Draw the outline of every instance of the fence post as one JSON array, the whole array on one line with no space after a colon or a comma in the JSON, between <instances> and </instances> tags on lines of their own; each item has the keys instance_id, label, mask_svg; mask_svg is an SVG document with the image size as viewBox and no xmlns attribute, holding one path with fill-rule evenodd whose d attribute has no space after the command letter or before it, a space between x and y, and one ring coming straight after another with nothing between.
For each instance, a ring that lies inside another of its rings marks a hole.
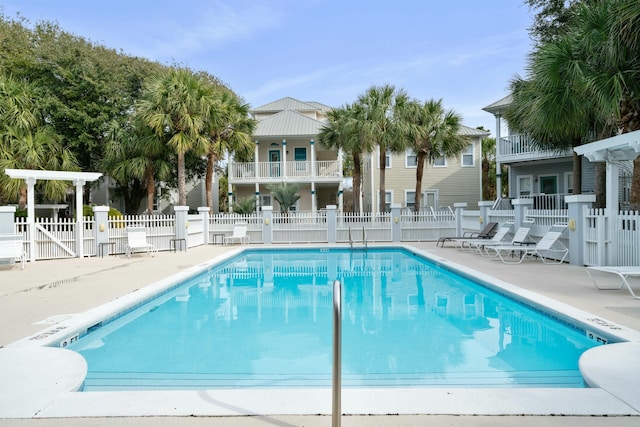
<instances>
[{"instance_id":1,"label":"fence post","mask_svg":"<svg viewBox=\"0 0 640 427\"><path fill-rule=\"evenodd\" d=\"M189 206L174 206L175 222L175 239L184 239L185 245L185 252L188 247L188 235L187 231L188 225L187 215L188 215ZM179 240L174 242L176 250L178 249Z\"/></svg>"},{"instance_id":2,"label":"fence post","mask_svg":"<svg viewBox=\"0 0 640 427\"><path fill-rule=\"evenodd\" d=\"M565 196L565 201L568 206L568 219L567 226L569 233L569 263L573 265L584 266L584 231L585 221L584 219L585 209L591 208L596 199L595 195L591 194L581 195L575 195Z\"/></svg>"},{"instance_id":3,"label":"fence post","mask_svg":"<svg viewBox=\"0 0 640 427\"><path fill-rule=\"evenodd\" d=\"M16 206L0 206L0 233L9 234L16 234L15 218Z\"/></svg>"},{"instance_id":4,"label":"fence post","mask_svg":"<svg viewBox=\"0 0 640 427\"><path fill-rule=\"evenodd\" d=\"M329 244L336 243L337 239L337 205L327 205L326 208L327 238L327 241Z\"/></svg>"},{"instance_id":5,"label":"fence post","mask_svg":"<svg viewBox=\"0 0 640 427\"><path fill-rule=\"evenodd\" d=\"M272 244L272 233L273 211L273 206L262 206L263 219L262 224L262 228L263 244Z\"/></svg>"},{"instance_id":6,"label":"fence post","mask_svg":"<svg viewBox=\"0 0 640 427\"><path fill-rule=\"evenodd\" d=\"M456 226L456 230L455 235L458 236L463 236L462 222L463 216L464 211L467 206L467 202L457 202L459 203L454 203L455 214Z\"/></svg>"},{"instance_id":7,"label":"fence post","mask_svg":"<svg viewBox=\"0 0 640 427\"><path fill-rule=\"evenodd\" d=\"M533 205L533 199L515 199L511 201L514 208L514 230L517 230L522 224L528 213L528 211Z\"/></svg>"},{"instance_id":8,"label":"fence post","mask_svg":"<svg viewBox=\"0 0 640 427\"><path fill-rule=\"evenodd\" d=\"M204 245L208 245L210 243L209 238L210 240L210 234L209 230L210 226L209 221L209 216L210 208L208 207L198 207L198 211L200 214L202 218L203 226L203 234L204 232L203 241Z\"/></svg>"},{"instance_id":9,"label":"fence post","mask_svg":"<svg viewBox=\"0 0 640 427\"><path fill-rule=\"evenodd\" d=\"M96 256L104 255L99 251L106 249L103 246L101 249L101 244L105 244L109 242L109 231L108 216L109 206L93 206L94 218L93 230L94 230L96 238L95 243L96 243L95 252ZM108 254L108 245L107 247L107 256Z\"/></svg>"},{"instance_id":10,"label":"fence post","mask_svg":"<svg viewBox=\"0 0 640 427\"><path fill-rule=\"evenodd\" d=\"M484 225L488 224L489 220L489 211L492 206L493 206L494 202L492 201L480 201L479 200L478 205L480 212L480 217L481 225L483 225L479 228L482 229Z\"/></svg>"},{"instance_id":11,"label":"fence post","mask_svg":"<svg viewBox=\"0 0 640 427\"><path fill-rule=\"evenodd\" d=\"M400 219L401 217L400 212L401 204L391 204L391 216L392 220L391 225L391 232L392 242L401 242L401 226Z\"/></svg>"}]
</instances>

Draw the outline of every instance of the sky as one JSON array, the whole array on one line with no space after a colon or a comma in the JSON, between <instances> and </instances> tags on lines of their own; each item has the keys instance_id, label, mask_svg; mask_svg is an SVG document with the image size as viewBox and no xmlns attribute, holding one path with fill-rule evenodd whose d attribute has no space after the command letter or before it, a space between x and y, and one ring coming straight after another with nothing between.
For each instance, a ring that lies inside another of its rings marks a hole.
<instances>
[{"instance_id":1,"label":"sky","mask_svg":"<svg viewBox=\"0 0 640 427\"><path fill-rule=\"evenodd\" d=\"M370 87L391 84L419 100L441 99L445 108L453 110L462 116L464 125L471 127L483 126L495 136L495 117L481 109L507 95L510 81L517 75L524 76L531 45L527 30L534 16L522 0L210 0L0 0L0 12L7 18L25 17L31 24L41 21L55 22L63 30L129 55L142 57L168 65L177 64L217 76L254 108L285 97L319 102L336 108L353 102Z\"/></svg>"}]
</instances>

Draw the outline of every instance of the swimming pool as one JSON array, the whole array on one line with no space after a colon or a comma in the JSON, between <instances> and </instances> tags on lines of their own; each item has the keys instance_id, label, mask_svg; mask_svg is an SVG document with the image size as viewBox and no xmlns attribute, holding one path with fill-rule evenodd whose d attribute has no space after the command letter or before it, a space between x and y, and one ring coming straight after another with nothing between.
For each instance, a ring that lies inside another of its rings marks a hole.
<instances>
[{"instance_id":1,"label":"swimming pool","mask_svg":"<svg viewBox=\"0 0 640 427\"><path fill-rule=\"evenodd\" d=\"M84 390L237 388L242 387L325 387L331 384L331 288L327 285L335 279L343 281L343 386L360 387L583 387L577 360L583 351L598 344L583 328L545 314L535 305L524 305L466 277L404 249L380 248L358 251L327 249L248 250L177 285L157 297L90 329L87 334L66 347L82 354L90 366Z\"/></svg>"}]
</instances>

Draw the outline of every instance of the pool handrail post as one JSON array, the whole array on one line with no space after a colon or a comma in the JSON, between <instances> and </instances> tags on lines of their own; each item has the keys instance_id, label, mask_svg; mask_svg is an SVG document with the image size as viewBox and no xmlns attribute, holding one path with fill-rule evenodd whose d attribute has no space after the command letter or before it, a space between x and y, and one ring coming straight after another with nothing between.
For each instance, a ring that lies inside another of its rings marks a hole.
<instances>
[{"instance_id":1,"label":"pool handrail post","mask_svg":"<svg viewBox=\"0 0 640 427\"><path fill-rule=\"evenodd\" d=\"M333 367L332 390L332 427L340 427L341 423L341 329L342 325L341 320L341 297L342 289L340 280L335 280L333 284Z\"/></svg>"}]
</instances>

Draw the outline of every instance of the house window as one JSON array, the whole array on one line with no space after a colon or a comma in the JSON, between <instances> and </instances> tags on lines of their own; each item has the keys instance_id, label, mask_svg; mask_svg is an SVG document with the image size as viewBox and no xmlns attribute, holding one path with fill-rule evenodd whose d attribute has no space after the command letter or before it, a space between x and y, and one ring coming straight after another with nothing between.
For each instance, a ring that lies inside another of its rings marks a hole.
<instances>
[{"instance_id":1,"label":"house window","mask_svg":"<svg viewBox=\"0 0 640 427\"><path fill-rule=\"evenodd\" d=\"M385 154L385 168L391 168L391 153L387 150Z\"/></svg>"},{"instance_id":2,"label":"house window","mask_svg":"<svg viewBox=\"0 0 640 427\"><path fill-rule=\"evenodd\" d=\"M294 148L294 160L297 161L306 161L307 159L307 152L305 147L298 147Z\"/></svg>"},{"instance_id":3,"label":"house window","mask_svg":"<svg viewBox=\"0 0 640 427\"><path fill-rule=\"evenodd\" d=\"M528 196L532 195L532 176L528 175L526 176L519 176L517 181L518 183L518 196Z\"/></svg>"},{"instance_id":4,"label":"house window","mask_svg":"<svg viewBox=\"0 0 640 427\"><path fill-rule=\"evenodd\" d=\"M462 157L461 161L463 167L470 167L474 166L474 149L473 144L469 144L466 150L462 152Z\"/></svg>"},{"instance_id":5,"label":"house window","mask_svg":"<svg viewBox=\"0 0 640 427\"><path fill-rule=\"evenodd\" d=\"M409 209L413 210L415 206L415 191L405 191L405 206Z\"/></svg>"},{"instance_id":6,"label":"house window","mask_svg":"<svg viewBox=\"0 0 640 427\"><path fill-rule=\"evenodd\" d=\"M564 190L565 194L573 194L573 172L565 172L564 179L565 186Z\"/></svg>"},{"instance_id":7,"label":"house window","mask_svg":"<svg viewBox=\"0 0 640 427\"><path fill-rule=\"evenodd\" d=\"M405 154L405 167L408 168L416 168L417 166L417 157L415 153L411 150L407 150Z\"/></svg>"},{"instance_id":8,"label":"house window","mask_svg":"<svg viewBox=\"0 0 640 427\"><path fill-rule=\"evenodd\" d=\"M434 167L446 167L447 165L445 156L439 156L434 159L433 164Z\"/></svg>"},{"instance_id":9,"label":"house window","mask_svg":"<svg viewBox=\"0 0 640 427\"><path fill-rule=\"evenodd\" d=\"M390 208L392 201L393 197L392 196L392 192L388 191L390 192L385 192L385 212L390 212Z\"/></svg>"}]
</instances>

